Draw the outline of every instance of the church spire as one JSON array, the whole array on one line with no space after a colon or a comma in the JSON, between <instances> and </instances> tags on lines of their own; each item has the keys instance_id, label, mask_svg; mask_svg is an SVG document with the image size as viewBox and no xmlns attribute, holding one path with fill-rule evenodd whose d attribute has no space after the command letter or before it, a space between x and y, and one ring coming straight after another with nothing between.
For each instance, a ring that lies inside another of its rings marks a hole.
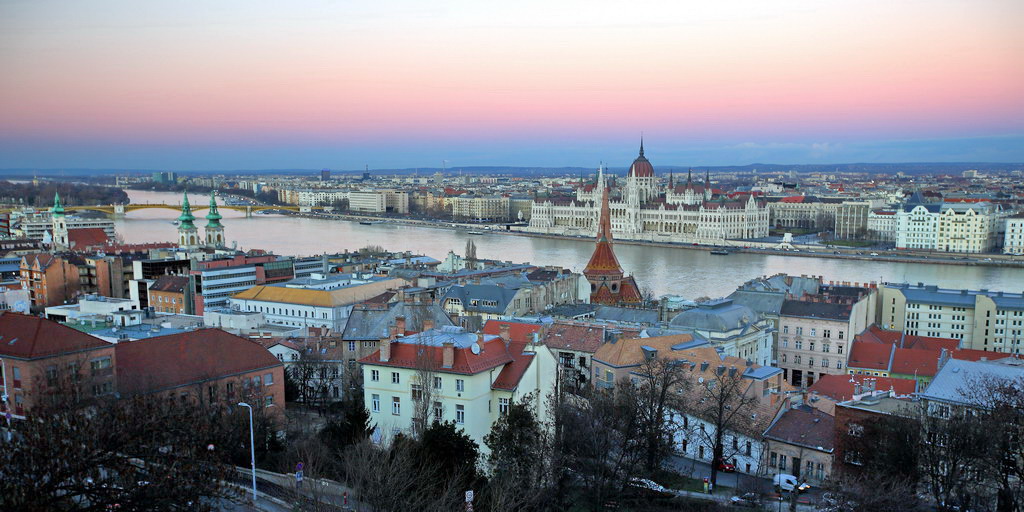
<instances>
[{"instance_id":1,"label":"church spire","mask_svg":"<svg viewBox=\"0 0 1024 512\"><path fill-rule=\"evenodd\" d=\"M691 188L692 186L692 169L691 167L688 171L687 184L687 188Z\"/></svg>"},{"instance_id":2,"label":"church spire","mask_svg":"<svg viewBox=\"0 0 1024 512\"><path fill-rule=\"evenodd\" d=\"M191 211L191 209L187 194L185 190L183 197L182 212L178 219L180 223L179 230L188 229L195 229L193 222L195 218Z\"/></svg>"},{"instance_id":3,"label":"church spire","mask_svg":"<svg viewBox=\"0 0 1024 512\"><path fill-rule=\"evenodd\" d=\"M65 211L62 205L60 200L59 193L55 192L54 204L51 210L53 216L65 216Z\"/></svg>"},{"instance_id":4,"label":"church spire","mask_svg":"<svg viewBox=\"0 0 1024 512\"><path fill-rule=\"evenodd\" d=\"M208 213L205 218L209 221L207 227L221 227L220 221L223 216L219 214L216 201L216 191L211 191L209 208Z\"/></svg>"},{"instance_id":5,"label":"church spire","mask_svg":"<svg viewBox=\"0 0 1024 512\"><path fill-rule=\"evenodd\" d=\"M644 149L643 138L643 134L641 134L639 156L642 157L644 156Z\"/></svg>"}]
</instances>

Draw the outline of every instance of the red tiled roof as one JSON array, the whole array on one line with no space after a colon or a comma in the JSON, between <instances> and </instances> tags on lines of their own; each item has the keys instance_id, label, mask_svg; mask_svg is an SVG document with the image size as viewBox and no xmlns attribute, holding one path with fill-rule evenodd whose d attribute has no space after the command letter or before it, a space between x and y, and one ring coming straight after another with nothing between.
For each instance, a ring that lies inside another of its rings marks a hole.
<instances>
[{"instance_id":1,"label":"red tiled roof","mask_svg":"<svg viewBox=\"0 0 1024 512\"><path fill-rule=\"evenodd\" d=\"M59 323L34 316L8 312L0 314L0 356L32 359L88 349L110 347L111 343Z\"/></svg>"},{"instance_id":2,"label":"red tiled roof","mask_svg":"<svg viewBox=\"0 0 1024 512\"><path fill-rule=\"evenodd\" d=\"M282 366L282 362L261 345L218 329L207 328L170 335L119 343L115 345L116 370L119 390L123 393L137 394L148 393L267 368Z\"/></svg>"},{"instance_id":3,"label":"red tiled roof","mask_svg":"<svg viewBox=\"0 0 1024 512\"><path fill-rule=\"evenodd\" d=\"M541 330L542 326L538 324L522 322L500 321L491 319L486 322L481 332L484 334L499 336L501 333L501 325L509 325L510 342L523 343L528 342L531 334Z\"/></svg>"},{"instance_id":4,"label":"red tiled roof","mask_svg":"<svg viewBox=\"0 0 1024 512\"><path fill-rule=\"evenodd\" d=\"M563 322L556 322L546 329L541 339L541 343L553 349L573 350L582 352L593 353L597 351L604 342L605 334L605 327L601 325L580 324ZM627 333L623 332L622 338L628 338L639 334L633 332Z\"/></svg>"},{"instance_id":5,"label":"red tiled roof","mask_svg":"<svg viewBox=\"0 0 1024 512\"><path fill-rule=\"evenodd\" d=\"M938 361L940 352L935 350L918 349L896 348L892 363L891 372L895 373L912 375L927 376L934 376L938 370Z\"/></svg>"},{"instance_id":6,"label":"red tiled roof","mask_svg":"<svg viewBox=\"0 0 1024 512\"><path fill-rule=\"evenodd\" d=\"M805 196L789 196L781 199L779 202L786 203L803 203L805 200Z\"/></svg>"},{"instance_id":7,"label":"red tiled roof","mask_svg":"<svg viewBox=\"0 0 1024 512\"><path fill-rule=\"evenodd\" d=\"M420 362L418 350L422 349L426 352L426 356L435 363L435 371L447 373L455 373L472 375L512 362L513 358L508 349L500 338L494 338L481 344L480 354L473 354L469 348L454 348L453 368L442 368L443 354L443 347L427 346L397 341L391 343L391 353L388 362L381 362L379 350L359 360L360 363L393 367L414 369L420 367Z\"/></svg>"},{"instance_id":8,"label":"red tiled roof","mask_svg":"<svg viewBox=\"0 0 1024 512\"><path fill-rule=\"evenodd\" d=\"M189 281L187 277L183 276L165 275L160 275L150 288L153 291L183 293L186 289Z\"/></svg>"},{"instance_id":9,"label":"red tiled roof","mask_svg":"<svg viewBox=\"0 0 1024 512\"><path fill-rule=\"evenodd\" d=\"M516 389L523 376L536 357L535 353L523 353L526 348L526 343L514 343L510 345L509 349L513 359L511 363L505 365L495 379L491 386L494 389L499 389L512 391Z\"/></svg>"},{"instance_id":10,"label":"red tiled roof","mask_svg":"<svg viewBox=\"0 0 1024 512\"><path fill-rule=\"evenodd\" d=\"M78 228L78 229L68 229L68 236L71 246L79 250L87 248L103 246L107 244L108 238L105 231L101 228Z\"/></svg>"},{"instance_id":11,"label":"red tiled roof","mask_svg":"<svg viewBox=\"0 0 1024 512\"><path fill-rule=\"evenodd\" d=\"M873 377L865 375L823 375L807 390L837 401L845 401L851 399L854 395L856 385L863 385L865 381L874 379L876 391L892 390L896 395L904 396L916 392L916 380L910 379L883 377Z\"/></svg>"},{"instance_id":12,"label":"red tiled roof","mask_svg":"<svg viewBox=\"0 0 1024 512\"><path fill-rule=\"evenodd\" d=\"M855 341L851 347L847 367L852 368L858 368L882 370L888 370L894 347L888 344L868 343Z\"/></svg>"},{"instance_id":13,"label":"red tiled roof","mask_svg":"<svg viewBox=\"0 0 1024 512\"><path fill-rule=\"evenodd\" d=\"M800 409L787 409L763 435L768 438L807 447L825 452L832 452L834 445L834 430L835 422L834 417L820 412L815 409L808 410Z\"/></svg>"},{"instance_id":14,"label":"red tiled roof","mask_svg":"<svg viewBox=\"0 0 1024 512\"><path fill-rule=\"evenodd\" d=\"M959 340L950 338L929 337L913 335L906 335L901 331L893 331L885 330L874 324L856 337L855 341L861 341L890 344L895 344L907 348L914 348L934 350L939 350L943 348L949 350L953 350L959 347Z\"/></svg>"}]
</instances>

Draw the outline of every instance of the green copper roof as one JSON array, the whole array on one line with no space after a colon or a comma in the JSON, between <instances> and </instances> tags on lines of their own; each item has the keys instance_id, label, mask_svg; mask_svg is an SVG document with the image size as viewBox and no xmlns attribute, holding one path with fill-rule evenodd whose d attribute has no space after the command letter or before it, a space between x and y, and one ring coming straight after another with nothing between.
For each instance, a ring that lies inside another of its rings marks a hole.
<instances>
[{"instance_id":1,"label":"green copper roof","mask_svg":"<svg viewBox=\"0 0 1024 512\"><path fill-rule=\"evenodd\" d=\"M66 213L60 201L59 193L55 193L54 204L53 208L51 210L54 216L62 216Z\"/></svg>"},{"instance_id":2,"label":"green copper roof","mask_svg":"<svg viewBox=\"0 0 1024 512\"><path fill-rule=\"evenodd\" d=\"M193 223L195 219L194 215L192 214L186 191L183 196L182 212L178 219L180 223L179 230L186 229L197 229Z\"/></svg>"},{"instance_id":3,"label":"green copper roof","mask_svg":"<svg viewBox=\"0 0 1024 512\"><path fill-rule=\"evenodd\" d=\"M216 192L211 190L209 211L205 218L209 221L207 228L223 227L220 223L222 217L218 212L216 200Z\"/></svg>"}]
</instances>

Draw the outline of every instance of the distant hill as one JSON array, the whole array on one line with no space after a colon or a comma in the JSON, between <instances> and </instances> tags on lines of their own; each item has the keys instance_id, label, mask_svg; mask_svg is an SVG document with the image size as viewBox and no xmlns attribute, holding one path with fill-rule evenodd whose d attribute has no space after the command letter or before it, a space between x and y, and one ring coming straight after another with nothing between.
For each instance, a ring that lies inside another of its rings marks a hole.
<instances>
[{"instance_id":1,"label":"distant hill","mask_svg":"<svg viewBox=\"0 0 1024 512\"><path fill-rule=\"evenodd\" d=\"M733 166L693 166L692 170L702 172L706 170L716 173L767 173L788 172L805 173L826 172L890 174L901 172L908 174L940 174L959 173L965 170L974 169L985 172L1024 170L1024 163L956 162L908 162L904 163L846 163L824 164L775 164L757 163ZM542 175L591 174L596 170L591 167L465 166L445 169L445 174L508 174L517 176ZM157 170L127 169L45 169L11 168L0 170L0 177L11 179L39 176L54 177L74 177L121 174L149 174ZM251 174L318 175L321 169L224 169L203 171L175 171L182 175L234 174ZM442 168L403 168L399 169L371 169L370 174L429 175L440 172ZM678 165L655 166L658 173L685 173L690 167ZM361 175L365 170L345 170L331 169L332 175ZM613 174L624 174L628 167L610 167L609 172ZM165 171L174 171L174 169L159 169Z\"/></svg>"}]
</instances>

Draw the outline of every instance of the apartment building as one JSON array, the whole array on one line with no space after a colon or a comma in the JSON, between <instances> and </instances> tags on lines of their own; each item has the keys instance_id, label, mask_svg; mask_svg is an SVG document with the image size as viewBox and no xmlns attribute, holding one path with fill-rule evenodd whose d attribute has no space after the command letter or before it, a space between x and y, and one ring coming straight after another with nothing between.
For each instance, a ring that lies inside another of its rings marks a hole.
<instances>
[{"instance_id":1,"label":"apartment building","mask_svg":"<svg viewBox=\"0 0 1024 512\"><path fill-rule=\"evenodd\" d=\"M504 222L510 220L510 201L508 197L499 195L493 196L461 195L450 199L455 219L474 222Z\"/></svg>"},{"instance_id":2,"label":"apartment building","mask_svg":"<svg viewBox=\"0 0 1024 512\"><path fill-rule=\"evenodd\" d=\"M419 425L435 420L452 421L481 447L482 452L488 451L483 439L500 416L508 411L511 404L531 394L534 399L530 404L539 421L547 421L548 415L545 396L554 385L557 362L547 347L505 339L499 336L470 333L459 327L450 326L381 342L380 350L362 360L365 404L371 415L371 422L376 424L385 437L411 431Z\"/></svg>"},{"instance_id":3,"label":"apartment building","mask_svg":"<svg viewBox=\"0 0 1024 512\"><path fill-rule=\"evenodd\" d=\"M783 302L779 320L780 328L777 351L778 357L777 366L782 369L784 376L790 384L796 387L811 386L820 375L845 374L850 345L855 335L876 322L878 289L871 287L847 286L821 286L818 294L788 299Z\"/></svg>"},{"instance_id":4,"label":"apartment building","mask_svg":"<svg viewBox=\"0 0 1024 512\"><path fill-rule=\"evenodd\" d=\"M1003 246L1003 252L1006 254L1019 255L1024 255L1024 213L1020 213L1006 218Z\"/></svg>"},{"instance_id":5,"label":"apartment building","mask_svg":"<svg viewBox=\"0 0 1024 512\"><path fill-rule=\"evenodd\" d=\"M868 239L880 241L896 241L896 211L887 209L877 209L869 212L866 226Z\"/></svg>"},{"instance_id":6,"label":"apartment building","mask_svg":"<svg viewBox=\"0 0 1024 512\"><path fill-rule=\"evenodd\" d=\"M185 276L164 275L157 278L148 291L148 303L156 312L180 314L192 314L194 307L191 303L192 295L188 293L190 280Z\"/></svg>"},{"instance_id":7,"label":"apartment building","mask_svg":"<svg viewBox=\"0 0 1024 512\"><path fill-rule=\"evenodd\" d=\"M920 283L913 285L907 283L897 284L888 283L880 288L880 317L882 325L885 329L903 331L912 335L959 339L962 348L1020 354L1024 346L1024 294L986 290L946 289Z\"/></svg>"},{"instance_id":8,"label":"apartment building","mask_svg":"<svg viewBox=\"0 0 1024 512\"><path fill-rule=\"evenodd\" d=\"M896 247L900 249L923 250L965 253L981 253L990 251L996 244L996 235L1001 230L996 224L1002 221L1003 216L1000 205L986 202L974 203L924 203L916 193L896 214Z\"/></svg>"},{"instance_id":9,"label":"apartment building","mask_svg":"<svg viewBox=\"0 0 1024 512\"><path fill-rule=\"evenodd\" d=\"M384 213L387 209L387 196L384 192L378 191L350 191L347 196L349 201L349 210L355 212L378 213Z\"/></svg>"},{"instance_id":10,"label":"apartment building","mask_svg":"<svg viewBox=\"0 0 1024 512\"><path fill-rule=\"evenodd\" d=\"M32 309L34 311L42 311L45 307L64 304L77 298L80 292L80 283L81 271L78 265L74 264L69 258L48 254L41 253L23 256L20 265L20 275L19 279L23 288L28 290Z\"/></svg>"},{"instance_id":11,"label":"apartment building","mask_svg":"<svg viewBox=\"0 0 1024 512\"><path fill-rule=\"evenodd\" d=\"M79 393L88 396L103 396L115 392L114 368L115 356L114 345L69 327L37 317L8 312L0 314L0 413L10 413L14 419L24 419L29 410L50 392L67 393L74 382Z\"/></svg>"},{"instance_id":12,"label":"apartment building","mask_svg":"<svg viewBox=\"0 0 1024 512\"><path fill-rule=\"evenodd\" d=\"M53 220L53 214L49 211L30 214L22 218L15 229L15 234L25 238L42 241L48 232L52 236L54 227ZM71 215L65 217L66 229L70 231L82 229L95 228L101 229L108 239L113 239L115 235L114 220L105 217L99 218L90 218Z\"/></svg>"},{"instance_id":13,"label":"apartment building","mask_svg":"<svg viewBox=\"0 0 1024 512\"><path fill-rule=\"evenodd\" d=\"M697 307L685 311L675 316L670 323L671 328L690 330L716 347L721 349L726 355L752 361L763 366L769 366L773 358L774 332L773 321L764 319L750 308L726 298L701 303Z\"/></svg>"}]
</instances>

